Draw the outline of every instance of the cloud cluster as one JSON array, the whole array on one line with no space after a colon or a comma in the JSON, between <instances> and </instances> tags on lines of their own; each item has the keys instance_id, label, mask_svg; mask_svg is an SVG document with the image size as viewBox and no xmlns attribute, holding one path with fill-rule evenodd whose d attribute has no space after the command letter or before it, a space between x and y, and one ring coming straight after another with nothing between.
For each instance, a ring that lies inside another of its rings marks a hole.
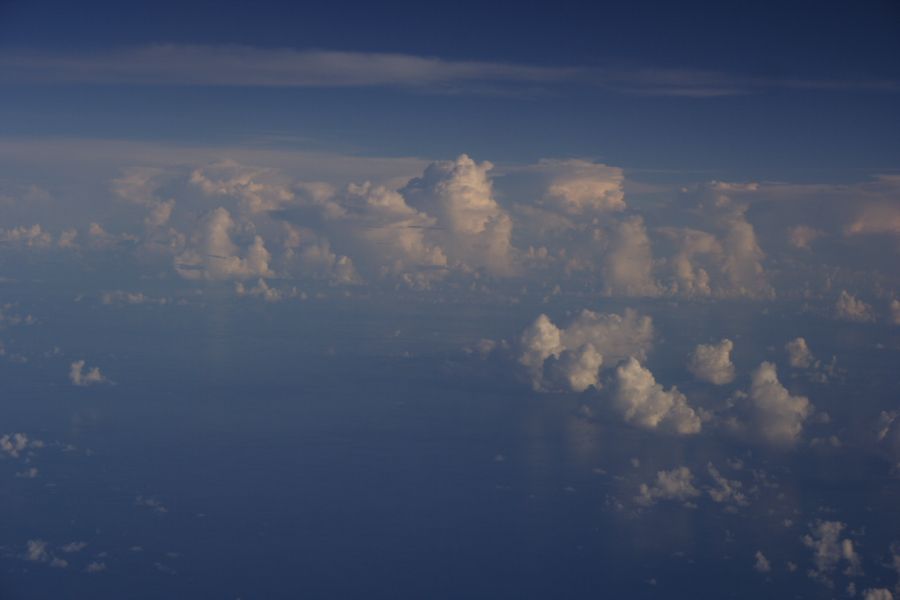
<instances>
[{"instance_id":1,"label":"cloud cluster","mask_svg":"<svg viewBox=\"0 0 900 600\"><path fill-rule=\"evenodd\" d=\"M583 391L591 386L599 386L600 368L604 365L611 368L624 359L631 357L644 359L652 344L654 334L652 320L629 309L623 315L598 313L584 309L565 328L559 328L545 315L541 315L520 335L518 361L527 371L535 390L556 389Z\"/></svg>"},{"instance_id":2,"label":"cloud cluster","mask_svg":"<svg viewBox=\"0 0 900 600\"><path fill-rule=\"evenodd\" d=\"M809 571L810 577L832 586L832 574L840 562L846 566L843 573L848 576L857 576L862 574L861 560L854 547L852 540L840 537L846 527L844 523L836 521L818 521L811 529L810 534L803 537L803 544L812 550L814 568Z\"/></svg>"},{"instance_id":3,"label":"cloud cluster","mask_svg":"<svg viewBox=\"0 0 900 600\"><path fill-rule=\"evenodd\" d=\"M634 499L637 504L647 507L651 506L662 500L680 502L689 506L693 506L693 500L702 494L693 484L693 475L688 467L684 466L667 471L657 471L655 482L651 484L640 484L639 493Z\"/></svg>"}]
</instances>

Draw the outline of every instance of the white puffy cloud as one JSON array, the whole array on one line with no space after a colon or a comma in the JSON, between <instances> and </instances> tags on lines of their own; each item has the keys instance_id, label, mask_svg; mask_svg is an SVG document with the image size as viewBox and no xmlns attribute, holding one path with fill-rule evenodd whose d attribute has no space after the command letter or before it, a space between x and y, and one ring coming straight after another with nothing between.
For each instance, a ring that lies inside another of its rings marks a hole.
<instances>
[{"instance_id":1,"label":"white puffy cloud","mask_svg":"<svg viewBox=\"0 0 900 600\"><path fill-rule=\"evenodd\" d=\"M688 195L683 201L694 204L690 226L663 225L657 229L660 241L668 243L671 247L663 256L662 263L667 266L665 272L671 280L667 287L671 293L688 296L746 297L762 299L773 298L774 292L763 266L765 255L759 244L755 228L746 218L748 205L743 199L751 199L758 194L759 186L755 184L733 184L714 181L686 191Z\"/></svg>"},{"instance_id":2,"label":"white puffy cloud","mask_svg":"<svg viewBox=\"0 0 900 600\"><path fill-rule=\"evenodd\" d=\"M733 342L728 339L723 339L717 344L706 345L702 344L697 346L689 358L688 369L698 379L718 385L723 385L734 381L735 368L731 360L730 355L733 348Z\"/></svg>"},{"instance_id":3,"label":"white puffy cloud","mask_svg":"<svg viewBox=\"0 0 900 600\"><path fill-rule=\"evenodd\" d=\"M512 221L507 212L500 207L493 195L493 187L488 173L494 166L489 162L477 163L464 154L453 161L443 161L431 163L420 178L412 179L402 192L413 207L437 219L432 237L450 258L461 266L476 269L481 267L494 274L510 274L514 269L511 243Z\"/></svg>"},{"instance_id":4,"label":"white puffy cloud","mask_svg":"<svg viewBox=\"0 0 900 600\"><path fill-rule=\"evenodd\" d=\"M69 373L69 378L72 384L78 386L86 386L108 382L108 380L100 371L98 367L89 368L85 373L85 360L78 360L71 363Z\"/></svg>"},{"instance_id":5,"label":"white puffy cloud","mask_svg":"<svg viewBox=\"0 0 900 600\"><path fill-rule=\"evenodd\" d=\"M656 296L660 294L660 289L653 277L653 259L650 241L642 216L631 216L620 221L613 230L610 237L608 250L603 263L603 280L605 293L617 296Z\"/></svg>"},{"instance_id":6,"label":"white puffy cloud","mask_svg":"<svg viewBox=\"0 0 900 600\"><path fill-rule=\"evenodd\" d=\"M764 361L752 374L751 390L749 395L751 407L753 424L756 432L765 440L776 445L788 445L793 443L800 437L805 420L813 413L813 406L806 397L791 395L785 387L778 381L776 365Z\"/></svg>"},{"instance_id":7,"label":"white puffy cloud","mask_svg":"<svg viewBox=\"0 0 900 600\"><path fill-rule=\"evenodd\" d=\"M232 233L237 229L236 224L228 210L219 206L202 217L197 229L193 235L191 247L176 258L176 270L187 279L203 278L213 280L267 277L274 275L269 266L271 256L267 249L261 236L253 234L252 241L243 248L239 248L232 238Z\"/></svg>"},{"instance_id":8,"label":"white puffy cloud","mask_svg":"<svg viewBox=\"0 0 900 600\"><path fill-rule=\"evenodd\" d=\"M811 533L803 537L803 544L813 551L813 558L814 568L808 572L811 577L831 586L831 576L838 564L842 562L846 565L844 574L850 576L856 576L861 574L861 559L855 551L853 543L849 538L841 538L842 531L847 527L844 523L836 521L818 521L811 529Z\"/></svg>"},{"instance_id":9,"label":"white puffy cloud","mask_svg":"<svg viewBox=\"0 0 900 600\"><path fill-rule=\"evenodd\" d=\"M683 466L667 471L661 471L657 472L655 481L652 485L640 484L639 493L635 498L636 503L643 506L651 506L661 500L679 501L687 504L694 498L700 496L701 492L693 484L693 475L688 467Z\"/></svg>"},{"instance_id":10,"label":"white puffy cloud","mask_svg":"<svg viewBox=\"0 0 900 600\"><path fill-rule=\"evenodd\" d=\"M527 369L535 389L545 389L560 383L575 391L582 391L591 385L599 386L599 368L604 365L611 367L631 355L644 359L653 342L653 327L651 318L640 316L629 308L623 315L597 313L587 310L581 311L566 328L560 329L545 315L541 315L520 336L519 362ZM550 357L557 360L548 364Z\"/></svg>"},{"instance_id":11,"label":"white puffy cloud","mask_svg":"<svg viewBox=\"0 0 900 600\"><path fill-rule=\"evenodd\" d=\"M842 290L836 303L835 310L838 317L845 320L859 322L869 322L874 320L874 314L872 306L857 298L845 290Z\"/></svg>"},{"instance_id":12,"label":"white puffy cloud","mask_svg":"<svg viewBox=\"0 0 900 600\"><path fill-rule=\"evenodd\" d=\"M570 389L576 392L581 392L592 386L599 387L599 372L603 362L603 357L591 343L586 343L578 348L570 350L563 350L559 355L558 360L552 361L549 366L545 375L549 381L556 383L563 389Z\"/></svg>"},{"instance_id":13,"label":"white puffy cloud","mask_svg":"<svg viewBox=\"0 0 900 600\"><path fill-rule=\"evenodd\" d=\"M813 366L816 361L805 340L802 336L788 342L785 346L789 359L789 363L791 367L802 369L807 369Z\"/></svg>"},{"instance_id":14,"label":"white puffy cloud","mask_svg":"<svg viewBox=\"0 0 900 600\"><path fill-rule=\"evenodd\" d=\"M629 424L648 429L658 429L679 434L697 434L701 428L701 420L695 411L688 405L686 397L674 387L669 390L664 390L661 385L657 384L651 372L640 364L638 360L632 357L616 369L615 388L612 395L612 406Z\"/></svg>"},{"instance_id":15,"label":"white puffy cloud","mask_svg":"<svg viewBox=\"0 0 900 600\"><path fill-rule=\"evenodd\" d=\"M623 191L624 174L622 169L584 160L555 160L543 159L538 165L538 170L551 176L542 204L569 216L591 215L621 211L627 208Z\"/></svg>"}]
</instances>

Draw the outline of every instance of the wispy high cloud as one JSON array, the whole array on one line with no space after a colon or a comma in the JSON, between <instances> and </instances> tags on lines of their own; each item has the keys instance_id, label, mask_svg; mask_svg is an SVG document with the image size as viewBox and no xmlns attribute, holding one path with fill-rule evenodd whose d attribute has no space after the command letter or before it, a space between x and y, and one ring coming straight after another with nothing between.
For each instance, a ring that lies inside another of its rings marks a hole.
<instances>
[{"instance_id":1,"label":"wispy high cloud","mask_svg":"<svg viewBox=\"0 0 900 600\"><path fill-rule=\"evenodd\" d=\"M201 86L312 87L346 88L351 87L393 87L453 91L475 91L505 86L551 87L562 85L585 85L625 94L692 97L711 97L756 93L772 88L807 90L850 90L896 92L900 89L900 82L874 79L818 79L771 77L752 77L707 70L683 68L560 65L543 66L494 61L462 61L398 53L364 52L253 47L234 45L198 45L158 44L95 52L52 53L35 51L7 51L0 55L0 74L5 81L16 83L70 83Z\"/></svg>"}]
</instances>

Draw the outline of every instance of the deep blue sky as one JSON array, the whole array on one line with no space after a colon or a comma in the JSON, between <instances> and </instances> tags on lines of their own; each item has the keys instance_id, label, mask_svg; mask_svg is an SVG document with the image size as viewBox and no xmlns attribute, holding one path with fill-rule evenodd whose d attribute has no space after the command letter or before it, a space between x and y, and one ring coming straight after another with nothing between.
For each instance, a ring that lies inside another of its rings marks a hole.
<instances>
[{"instance_id":1,"label":"deep blue sky","mask_svg":"<svg viewBox=\"0 0 900 600\"><path fill-rule=\"evenodd\" d=\"M499 95L482 93L440 94L391 88L294 88L143 86L120 84L7 84L0 99L0 136L64 136L169 140L212 143L275 135L303 137L306 145L373 154L445 157L465 152L495 161L529 161L548 156L584 156L631 168L714 172L719 177L805 180L848 179L889 170L900 161L896 82L900 80L900 13L897 2L880 1L831 6L820 3L518 3L515 8L468 2L439 5L417 2L403 3L189 2L120 3L10 2L0 3L0 51L7 55L26 51L71 56L163 43L399 53L453 60L497 61L527 65L612 67L618 69L708 69L723 77L752 77L771 82L748 94L711 98L636 95L577 85L520 89ZM776 83L785 80L836 82L838 89L787 90ZM886 82L895 89L857 89L844 84L857 81Z\"/></svg>"},{"instance_id":2,"label":"deep blue sky","mask_svg":"<svg viewBox=\"0 0 900 600\"><path fill-rule=\"evenodd\" d=\"M548 64L616 60L671 66L703 67L772 75L866 76L900 76L900 7L896 1L880 0L853 3L793 2L521 2L514 4L461 1L447 4L420 2L255 2L245 1L222 2L201 1L140 3L41 1L37 2L7 1L0 4L0 43L5 46L36 46L68 49L166 41L215 44L230 43L264 46L316 47L363 51L387 51L436 55L449 58L492 59Z\"/></svg>"}]
</instances>

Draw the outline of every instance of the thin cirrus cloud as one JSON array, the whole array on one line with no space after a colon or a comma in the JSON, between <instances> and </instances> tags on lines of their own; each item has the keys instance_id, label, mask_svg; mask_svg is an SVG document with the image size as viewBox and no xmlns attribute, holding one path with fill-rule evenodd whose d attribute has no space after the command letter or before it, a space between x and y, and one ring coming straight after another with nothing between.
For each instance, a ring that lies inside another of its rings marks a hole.
<instances>
[{"instance_id":1,"label":"thin cirrus cloud","mask_svg":"<svg viewBox=\"0 0 900 600\"><path fill-rule=\"evenodd\" d=\"M900 90L900 82L881 79L819 79L743 76L708 70L680 68L601 66L541 66L498 61L454 60L400 53L354 52L312 49L266 48L232 45L201 45L157 44L147 46L125 47L101 53L75 52L65 53L13 50L0 55L0 75L8 82L31 83L78 83L144 85L350 88L355 87L394 87L433 90L482 91L488 86L516 86L549 87L563 85L585 85L625 94L692 97L711 97L758 93L767 89L891 91Z\"/></svg>"}]
</instances>

